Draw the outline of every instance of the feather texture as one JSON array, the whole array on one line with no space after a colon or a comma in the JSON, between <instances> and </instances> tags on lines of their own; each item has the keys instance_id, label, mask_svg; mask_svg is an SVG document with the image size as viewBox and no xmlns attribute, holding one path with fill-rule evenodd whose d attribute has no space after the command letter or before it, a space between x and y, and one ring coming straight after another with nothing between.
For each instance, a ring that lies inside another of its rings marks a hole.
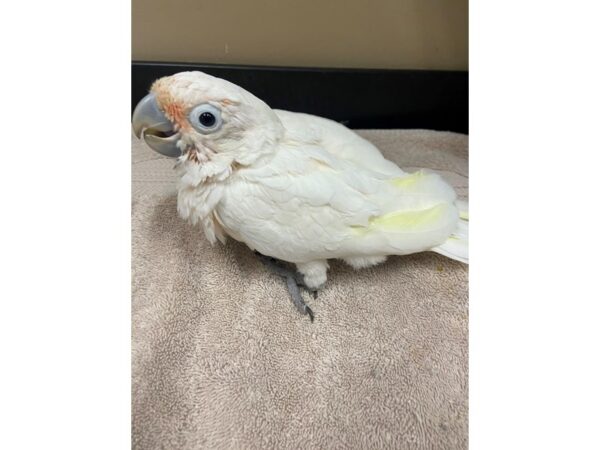
<instances>
[{"instance_id":1,"label":"feather texture","mask_svg":"<svg viewBox=\"0 0 600 450\"><path fill-rule=\"evenodd\" d=\"M378 172L365 167L354 161L335 158L321 146L303 145L296 140L280 143L278 151L263 166L243 168L229 178L222 200L216 208L226 230L230 230L244 242L260 252L291 262L303 262L319 259L391 254L404 254L427 250L443 243L458 224L458 212L453 203L455 199L454 191L435 173L418 172L410 175L399 171ZM376 158L374 166L380 163Z\"/></svg>"}]
</instances>

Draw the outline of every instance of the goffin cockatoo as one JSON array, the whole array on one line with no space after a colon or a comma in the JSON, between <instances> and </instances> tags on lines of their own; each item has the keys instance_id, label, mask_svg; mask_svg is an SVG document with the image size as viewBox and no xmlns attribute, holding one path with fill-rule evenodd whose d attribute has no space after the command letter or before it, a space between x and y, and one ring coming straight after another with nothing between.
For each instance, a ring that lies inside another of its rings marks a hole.
<instances>
[{"instance_id":1,"label":"goffin cockatoo","mask_svg":"<svg viewBox=\"0 0 600 450\"><path fill-rule=\"evenodd\" d=\"M301 299L298 285L315 291L327 281L328 259L341 259L357 270L384 262L387 256L431 251L468 263L468 220L466 203L458 201L454 190L438 174L422 170L409 174L385 158L375 146L341 124L317 116L272 109L265 103L239 86L201 72L183 72L156 80L149 93L137 106L133 115L133 131L158 153L178 158L178 211L181 217L201 226L210 243L225 242L226 236L242 242L265 257L271 268L287 278L287 286L297 307L312 317L312 312ZM300 276L286 272L273 258L295 264Z\"/></svg>"}]
</instances>

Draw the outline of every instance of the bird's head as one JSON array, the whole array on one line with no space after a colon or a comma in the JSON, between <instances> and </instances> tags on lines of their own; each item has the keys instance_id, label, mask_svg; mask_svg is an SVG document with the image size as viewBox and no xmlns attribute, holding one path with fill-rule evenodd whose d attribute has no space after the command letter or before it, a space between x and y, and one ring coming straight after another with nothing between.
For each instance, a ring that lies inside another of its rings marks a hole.
<instances>
[{"instance_id":1,"label":"bird's head","mask_svg":"<svg viewBox=\"0 0 600 450\"><path fill-rule=\"evenodd\" d=\"M283 128L277 116L264 102L235 84L200 72L183 72L156 80L151 88L150 93L139 102L134 111L132 120L134 132L138 138L142 137L151 148L164 155L172 157L182 157L190 161L202 164L220 155L243 164L248 164L264 154L270 152L282 134Z\"/></svg>"}]
</instances>

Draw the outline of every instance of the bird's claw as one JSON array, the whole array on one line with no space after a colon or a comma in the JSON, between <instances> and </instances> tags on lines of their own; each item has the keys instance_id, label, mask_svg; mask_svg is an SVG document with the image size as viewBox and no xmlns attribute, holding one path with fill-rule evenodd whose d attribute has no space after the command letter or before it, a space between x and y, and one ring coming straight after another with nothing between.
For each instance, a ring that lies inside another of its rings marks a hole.
<instances>
[{"instance_id":1,"label":"bird's claw","mask_svg":"<svg viewBox=\"0 0 600 450\"><path fill-rule=\"evenodd\" d=\"M309 317L311 322L314 322L314 314L311 308L307 305L305 305L305 309L304 307L305 312Z\"/></svg>"}]
</instances>

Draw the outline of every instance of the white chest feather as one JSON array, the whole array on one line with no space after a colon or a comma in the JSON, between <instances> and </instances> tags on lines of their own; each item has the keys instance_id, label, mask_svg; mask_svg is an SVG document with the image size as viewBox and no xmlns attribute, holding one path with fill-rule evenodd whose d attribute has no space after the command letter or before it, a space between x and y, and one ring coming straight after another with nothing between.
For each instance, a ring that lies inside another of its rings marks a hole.
<instances>
[{"instance_id":1,"label":"white chest feather","mask_svg":"<svg viewBox=\"0 0 600 450\"><path fill-rule=\"evenodd\" d=\"M192 162L182 161L178 167L180 178L178 189L178 212L180 216L194 225L200 223L208 240L213 244L218 240L224 243L225 235L215 216L215 208L223 197L224 181L232 173L230 161L215 161L201 166Z\"/></svg>"}]
</instances>

